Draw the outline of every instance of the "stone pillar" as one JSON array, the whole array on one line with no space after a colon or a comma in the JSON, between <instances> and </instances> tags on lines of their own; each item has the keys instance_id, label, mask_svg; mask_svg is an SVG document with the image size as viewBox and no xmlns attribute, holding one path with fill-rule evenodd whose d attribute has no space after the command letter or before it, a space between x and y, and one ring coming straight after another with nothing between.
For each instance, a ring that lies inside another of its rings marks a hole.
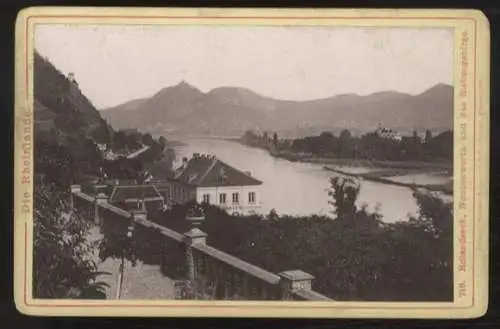
<instances>
[{"instance_id":1,"label":"stone pillar","mask_svg":"<svg viewBox=\"0 0 500 329\"><path fill-rule=\"evenodd\" d=\"M187 276L190 281L194 281L196 276L194 260L192 251L192 247L197 244L205 244L207 235L206 233L197 228L194 228L184 234L184 242L186 249L186 258L187 272Z\"/></svg>"},{"instance_id":2,"label":"stone pillar","mask_svg":"<svg viewBox=\"0 0 500 329\"><path fill-rule=\"evenodd\" d=\"M304 272L300 270L294 270L290 271L285 271L278 274L281 279L279 283L282 291L282 300L291 300L294 292L302 290L311 290L312 282L314 278L311 274Z\"/></svg>"},{"instance_id":3,"label":"stone pillar","mask_svg":"<svg viewBox=\"0 0 500 329\"><path fill-rule=\"evenodd\" d=\"M97 226L101 224L103 219L101 213L100 206L108 203L108 197L103 193L98 193L95 199L94 206L94 222Z\"/></svg>"},{"instance_id":4,"label":"stone pillar","mask_svg":"<svg viewBox=\"0 0 500 329\"><path fill-rule=\"evenodd\" d=\"M99 183L94 185L94 193L99 194L99 193L103 193L106 189L109 186L105 184L99 184Z\"/></svg>"},{"instance_id":5,"label":"stone pillar","mask_svg":"<svg viewBox=\"0 0 500 329\"><path fill-rule=\"evenodd\" d=\"M70 201L71 207L74 211L76 205L74 199L75 201L75 198L74 193L81 192L81 185L75 184L71 185L70 186Z\"/></svg>"},{"instance_id":6,"label":"stone pillar","mask_svg":"<svg viewBox=\"0 0 500 329\"><path fill-rule=\"evenodd\" d=\"M242 297L245 299L250 300L249 287L249 278L247 274L243 273L242 276L241 284L242 286Z\"/></svg>"},{"instance_id":7,"label":"stone pillar","mask_svg":"<svg viewBox=\"0 0 500 329\"><path fill-rule=\"evenodd\" d=\"M134 209L129 212L132 214L131 220L133 221L131 222L135 222L143 220L147 220L147 212L143 209Z\"/></svg>"}]
</instances>

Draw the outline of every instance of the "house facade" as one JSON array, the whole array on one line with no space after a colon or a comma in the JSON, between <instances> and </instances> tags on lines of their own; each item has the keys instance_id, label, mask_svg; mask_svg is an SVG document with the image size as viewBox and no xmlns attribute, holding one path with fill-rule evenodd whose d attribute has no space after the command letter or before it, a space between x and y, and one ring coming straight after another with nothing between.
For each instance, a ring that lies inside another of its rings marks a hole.
<instances>
[{"instance_id":1,"label":"house facade","mask_svg":"<svg viewBox=\"0 0 500 329\"><path fill-rule=\"evenodd\" d=\"M241 171L235 168L211 155L194 154L190 160L184 159L183 163L176 173L175 177L171 181L171 196L173 203L185 203L191 201L195 201L199 203L206 203L217 206L227 211L228 213L245 215L257 213L261 206L261 190L262 182L257 179L252 177L250 173Z\"/></svg>"}]
</instances>

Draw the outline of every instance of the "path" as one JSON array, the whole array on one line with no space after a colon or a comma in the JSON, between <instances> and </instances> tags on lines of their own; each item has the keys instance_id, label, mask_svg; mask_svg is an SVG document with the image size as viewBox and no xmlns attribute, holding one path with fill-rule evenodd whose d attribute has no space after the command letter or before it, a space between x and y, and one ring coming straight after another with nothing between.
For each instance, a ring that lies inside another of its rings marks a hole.
<instances>
[{"instance_id":1,"label":"path","mask_svg":"<svg viewBox=\"0 0 500 329\"><path fill-rule=\"evenodd\" d=\"M127 159L131 159L135 158L146 151L149 150L150 147L148 146L143 146L142 148L136 151L131 153L126 156Z\"/></svg>"},{"instance_id":2,"label":"path","mask_svg":"<svg viewBox=\"0 0 500 329\"><path fill-rule=\"evenodd\" d=\"M126 262L124 276L122 295L121 299L149 300L160 299L175 299L174 281L162 274L159 265L149 265L138 262L134 268L130 262ZM108 283L110 287L106 289L107 299L116 299L116 293L118 278L120 259L108 259L98 265L98 270L111 273L111 275L102 275L98 280ZM92 227L90 237L93 240L100 239L102 236L99 231L99 227Z\"/></svg>"}]
</instances>

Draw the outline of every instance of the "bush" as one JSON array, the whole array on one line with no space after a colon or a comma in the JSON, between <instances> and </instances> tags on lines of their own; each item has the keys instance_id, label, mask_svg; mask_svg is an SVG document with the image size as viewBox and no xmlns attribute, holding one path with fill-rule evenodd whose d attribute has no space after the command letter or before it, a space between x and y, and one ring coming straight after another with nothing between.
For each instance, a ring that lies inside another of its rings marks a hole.
<instances>
[{"instance_id":1,"label":"bush","mask_svg":"<svg viewBox=\"0 0 500 329\"><path fill-rule=\"evenodd\" d=\"M95 244L88 239L90 224L76 213L72 213L57 191L52 187L40 184L36 185L35 196L33 275L33 294L35 298L69 298L106 299L105 287L108 285L97 280L98 276L106 273L98 272L96 260L94 253Z\"/></svg>"},{"instance_id":2,"label":"bush","mask_svg":"<svg viewBox=\"0 0 500 329\"><path fill-rule=\"evenodd\" d=\"M208 244L262 268L275 273L286 270L300 269L314 275L313 289L332 298L339 300L380 301L453 301L453 286L452 257L453 253L452 232L453 225L451 207L435 196L414 191L421 210L420 214L406 222L386 224L378 213L370 213L364 208L355 208L358 188L356 182L334 177L331 182L333 217L319 216L300 217L281 215L273 212L266 216L232 216L217 207L205 205L206 218L199 228L208 234ZM188 230L189 226L184 219L190 204L175 207L166 214L153 218L157 222L182 233Z\"/></svg>"}]
</instances>

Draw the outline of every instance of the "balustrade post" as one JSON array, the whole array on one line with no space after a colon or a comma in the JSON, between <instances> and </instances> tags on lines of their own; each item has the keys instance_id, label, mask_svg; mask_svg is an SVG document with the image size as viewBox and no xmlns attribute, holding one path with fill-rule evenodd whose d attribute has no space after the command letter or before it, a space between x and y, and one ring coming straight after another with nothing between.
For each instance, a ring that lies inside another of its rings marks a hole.
<instances>
[{"instance_id":1,"label":"balustrade post","mask_svg":"<svg viewBox=\"0 0 500 329\"><path fill-rule=\"evenodd\" d=\"M242 274L242 296L243 298L248 300L250 299L249 288L249 278L247 274Z\"/></svg>"},{"instance_id":2,"label":"balustrade post","mask_svg":"<svg viewBox=\"0 0 500 329\"><path fill-rule=\"evenodd\" d=\"M267 287L265 285L261 285L261 296L262 300L267 300Z\"/></svg>"},{"instance_id":3,"label":"balustrade post","mask_svg":"<svg viewBox=\"0 0 500 329\"><path fill-rule=\"evenodd\" d=\"M228 300L231 296L231 284L232 276L230 271L227 266L223 266L222 269L222 278L224 285L224 300Z\"/></svg>"},{"instance_id":4,"label":"balustrade post","mask_svg":"<svg viewBox=\"0 0 500 329\"><path fill-rule=\"evenodd\" d=\"M97 225L101 224L103 219L101 215L100 208L100 206L108 203L108 197L103 193L98 193L95 200L94 211L94 223Z\"/></svg>"},{"instance_id":5,"label":"balustrade post","mask_svg":"<svg viewBox=\"0 0 500 329\"><path fill-rule=\"evenodd\" d=\"M315 278L310 274L300 270L294 270L290 271L285 271L278 274L281 278L279 283L282 291L282 300L289 300L293 299L293 293L302 290L311 290L312 280Z\"/></svg>"},{"instance_id":6,"label":"balustrade post","mask_svg":"<svg viewBox=\"0 0 500 329\"><path fill-rule=\"evenodd\" d=\"M77 210L75 209L76 205L75 202L75 198L74 194L80 192L81 192L81 185L75 184L71 185L70 186L70 199L71 209L73 210Z\"/></svg>"},{"instance_id":7,"label":"balustrade post","mask_svg":"<svg viewBox=\"0 0 500 329\"><path fill-rule=\"evenodd\" d=\"M186 250L187 278L193 283L196 277L194 260L192 248L194 245L201 244L205 244L207 235L206 233L197 228L194 228L184 234L184 242Z\"/></svg>"},{"instance_id":8,"label":"balustrade post","mask_svg":"<svg viewBox=\"0 0 500 329\"><path fill-rule=\"evenodd\" d=\"M131 220L132 218L132 222L142 221L147 220L147 213L145 210L141 209L135 209L130 211L131 215L132 214Z\"/></svg>"},{"instance_id":9,"label":"balustrade post","mask_svg":"<svg viewBox=\"0 0 500 329\"><path fill-rule=\"evenodd\" d=\"M167 269L166 254L168 250L167 245L167 238L166 238L162 236L161 245L161 249L160 268L162 273L165 274L167 273Z\"/></svg>"}]
</instances>

